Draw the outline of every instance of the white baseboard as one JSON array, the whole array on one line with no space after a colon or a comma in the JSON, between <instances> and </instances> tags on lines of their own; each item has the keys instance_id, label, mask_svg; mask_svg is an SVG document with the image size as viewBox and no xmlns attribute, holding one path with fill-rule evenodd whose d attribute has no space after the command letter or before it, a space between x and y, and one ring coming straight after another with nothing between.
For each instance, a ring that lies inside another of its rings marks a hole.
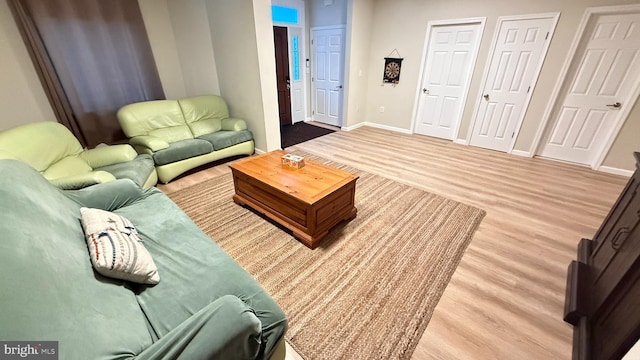
<instances>
[{"instance_id":1,"label":"white baseboard","mask_svg":"<svg viewBox=\"0 0 640 360\"><path fill-rule=\"evenodd\" d=\"M344 131L350 131L354 130L363 126L365 126L366 123L362 122L348 127L341 127L341 130Z\"/></svg>"},{"instance_id":2,"label":"white baseboard","mask_svg":"<svg viewBox=\"0 0 640 360\"><path fill-rule=\"evenodd\" d=\"M453 142L457 144L466 145L468 145L468 143L466 139L453 139Z\"/></svg>"},{"instance_id":3,"label":"white baseboard","mask_svg":"<svg viewBox=\"0 0 640 360\"><path fill-rule=\"evenodd\" d=\"M530 152L526 151L519 150L513 149L511 152L512 155L520 156L525 157L531 158L532 157Z\"/></svg>"},{"instance_id":4,"label":"white baseboard","mask_svg":"<svg viewBox=\"0 0 640 360\"><path fill-rule=\"evenodd\" d=\"M255 155L256 154L262 154L266 153L265 151L257 148L254 148Z\"/></svg>"},{"instance_id":5,"label":"white baseboard","mask_svg":"<svg viewBox=\"0 0 640 360\"><path fill-rule=\"evenodd\" d=\"M369 122L363 122L365 123L361 123L362 125L391 131L396 132L407 134L412 134L413 132L409 129L400 128L386 125Z\"/></svg>"},{"instance_id":6,"label":"white baseboard","mask_svg":"<svg viewBox=\"0 0 640 360\"><path fill-rule=\"evenodd\" d=\"M596 170L601 171L607 173L624 176L628 177L632 177L633 171L629 170L616 168L607 166L601 166Z\"/></svg>"}]
</instances>

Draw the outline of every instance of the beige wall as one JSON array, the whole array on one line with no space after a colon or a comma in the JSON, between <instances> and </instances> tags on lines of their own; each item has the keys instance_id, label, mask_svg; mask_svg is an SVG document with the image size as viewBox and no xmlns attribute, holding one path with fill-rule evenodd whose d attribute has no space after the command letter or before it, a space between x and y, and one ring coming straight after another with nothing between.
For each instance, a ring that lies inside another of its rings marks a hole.
<instances>
[{"instance_id":1,"label":"beige wall","mask_svg":"<svg viewBox=\"0 0 640 360\"><path fill-rule=\"evenodd\" d=\"M210 29L205 0L168 0L168 8L176 43L176 47L181 67L186 96L194 96L206 94L220 94L216 64L213 49Z\"/></svg>"},{"instance_id":2,"label":"beige wall","mask_svg":"<svg viewBox=\"0 0 640 360\"><path fill-rule=\"evenodd\" d=\"M161 82L165 95L167 99L176 99L186 97L186 91L185 84L175 37L169 12L167 0L139 0L139 4L147 32Z\"/></svg>"},{"instance_id":3,"label":"beige wall","mask_svg":"<svg viewBox=\"0 0 640 360\"><path fill-rule=\"evenodd\" d=\"M165 95L169 99L174 99L206 94L220 94L217 73L205 0L139 0L143 17Z\"/></svg>"},{"instance_id":4,"label":"beige wall","mask_svg":"<svg viewBox=\"0 0 640 360\"><path fill-rule=\"evenodd\" d=\"M270 2L266 0L253 0L254 8L254 16L258 58L260 69L259 68L262 96L264 120L266 139L266 151L281 149L279 111L277 93L277 81L274 42L271 13Z\"/></svg>"},{"instance_id":5,"label":"beige wall","mask_svg":"<svg viewBox=\"0 0 640 360\"><path fill-rule=\"evenodd\" d=\"M349 64L345 69L345 93L343 113L343 127L350 127L365 120L363 114L367 106L366 101L366 96L368 87L369 59L369 55L371 39L371 33L373 25L372 17L374 9L374 0L350 0L348 10L348 19L345 48L345 64Z\"/></svg>"},{"instance_id":6,"label":"beige wall","mask_svg":"<svg viewBox=\"0 0 640 360\"><path fill-rule=\"evenodd\" d=\"M0 106L2 113L0 120L0 131L27 123L41 121L55 121L55 116L45 94L31 60L6 1L2 0L0 4Z\"/></svg>"},{"instance_id":7,"label":"beige wall","mask_svg":"<svg viewBox=\"0 0 640 360\"><path fill-rule=\"evenodd\" d=\"M310 15L309 26L314 27L338 25L344 25L347 21L347 3L351 0L333 0L333 4L329 5L324 5L324 0L307 0L306 3L309 8L310 6Z\"/></svg>"},{"instance_id":8,"label":"beige wall","mask_svg":"<svg viewBox=\"0 0 640 360\"><path fill-rule=\"evenodd\" d=\"M275 56L273 48L273 34L270 15L270 2L260 0L256 0L256 9L252 0L227 1L223 0L207 0L207 12L209 17L213 47L216 58L220 91L223 97L227 100L232 116L245 119L254 135L256 148L267 152L279 147L279 126L276 93Z\"/></svg>"},{"instance_id":9,"label":"beige wall","mask_svg":"<svg viewBox=\"0 0 640 360\"><path fill-rule=\"evenodd\" d=\"M570 45L586 8L593 6L598 6L637 3L637 0L574 0L568 1L546 0L527 1L495 0L490 2L471 0L432 0L428 2L416 0L377 0L374 10L371 49L369 53L370 61L367 98L364 121L369 121L406 130L411 129L413 108L419 81L419 74L425 41L427 21L486 16L487 20L478 58L460 128L459 138L466 138L471 123L476 100L481 94L480 85L498 16L554 12L561 12L560 19L544 65L515 146L516 150L529 151L531 147L552 91L558 78ZM395 47L404 59L400 83L395 87L381 84L383 60ZM640 116L638 108L631 114L631 118ZM604 165L618 162L611 159L612 154ZM385 113L378 112L381 106L385 107ZM615 148L628 148L616 143ZM618 141L628 141L623 137Z\"/></svg>"}]
</instances>

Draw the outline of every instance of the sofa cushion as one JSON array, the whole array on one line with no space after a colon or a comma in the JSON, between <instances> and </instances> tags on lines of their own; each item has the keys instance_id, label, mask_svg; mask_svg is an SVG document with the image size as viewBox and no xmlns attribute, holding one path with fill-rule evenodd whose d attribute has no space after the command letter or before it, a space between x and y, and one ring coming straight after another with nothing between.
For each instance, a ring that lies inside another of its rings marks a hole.
<instances>
[{"instance_id":1,"label":"sofa cushion","mask_svg":"<svg viewBox=\"0 0 640 360\"><path fill-rule=\"evenodd\" d=\"M138 186L142 187L145 183L155 168L153 158L147 154L141 154L131 161L102 167L94 169L97 171L105 171L110 173L117 179L132 179Z\"/></svg>"},{"instance_id":2,"label":"sofa cushion","mask_svg":"<svg viewBox=\"0 0 640 360\"><path fill-rule=\"evenodd\" d=\"M0 158L9 158L23 161L42 173L51 165L69 156L74 156L79 154L84 150L79 142L67 128L61 124L54 121L47 121L32 123L13 128L0 133ZM39 146L25 146L25 144L36 144Z\"/></svg>"},{"instance_id":3,"label":"sofa cushion","mask_svg":"<svg viewBox=\"0 0 640 360\"><path fill-rule=\"evenodd\" d=\"M150 255L142 243L135 227L128 219L108 211L84 207L80 209L91 262L96 271L105 276L145 284L156 284L160 281L157 268Z\"/></svg>"},{"instance_id":4,"label":"sofa cushion","mask_svg":"<svg viewBox=\"0 0 640 360\"><path fill-rule=\"evenodd\" d=\"M214 150L219 150L248 141L253 140L253 134L248 130L243 130L239 131L218 131L213 133L202 135L197 138L198 139L206 140L212 144Z\"/></svg>"},{"instance_id":5,"label":"sofa cushion","mask_svg":"<svg viewBox=\"0 0 640 360\"><path fill-rule=\"evenodd\" d=\"M175 100L157 100L153 101L147 101L130 104L123 107L117 112L117 118L124 132L129 138L142 135L149 135L153 130L173 127L182 125L186 125L179 103Z\"/></svg>"},{"instance_id":6,"label":"sofa cushion","mask_svg":"<svg viewBox=\"0 0 640 360\"><path fill-rule=\"evenodd\" d=\"M157 129L150 131L148 135L158 138L167 142L167 143L171 143L182 140L194 138L188 126L184 125L175 126Z\"/></svg>"},{"instance_id":7,"label":"sofa cushion","mask_svg":"<svg viewBox=\"0 0 640 360\"><path fill-rule=\"evenodd\" d=\"M222 121L219 119L210 118L208 119L200 120L200 121L189 124L189 129L190 127L192 133L196 138L204 134L215 132L221 130L222 126Z\"/></svg>"},{"instance_id":8,"label":"sofa cushion","mask_svg":"<svg viewBox=\"0 0 640 360\"><path fill-rule=\"evenodd\" d=\"M183 211L161 192L154 189L144 201L133 203L116 211L120 215L135 220L141 237L157 265L163 280L153 287L145 287L137 293L138 301L155 333L160 339L216 299L226 295L232 295L240 299L252 309L262 325L262 337L265 348L265 354L270 354L287 329L287 320L282 310L251 276L246 272L213 241L197 227Z\"/></svg>"},{"instance_id":9,"label":"sofa cushion","mask_svg":"<svg viewBox=\"0 0 640 360\"><path fill-rule=\"evenodd\" d=\"M103 171L93 171L64 177L49 179L50 183L63 190L74 190L98 184L116 180L116 178L110 173Z\"/></svg>"},{"instance_id":10,"label":"sofa cushion","mask_svg":"<svg viewBox=\"0 0 640 360\"><path fill-rule=\"evenodd\" d=\"M87 173L94 170L83 160L77 156L70 156L62 159L58 162L54 163L43 172L43 174L48 180L52 180L66 177L71 175Z\"/></svg>"},{"instance_id":11,"label":"sofa cushion","mask_svg":"<svg viewBox=\"0 0 640 360\"><path fill-rule=\"evenodd\" d=\"M150 135L170 143L173 142L193 138L190 130L186 123L179 103L175 100L157 100L155 101L148 101L130 104L123 107L117 113L118 120L124 132L128 138L139 136Z\"/></svg>"},{"instance_id":12,"label":"sofa cushion","mask_svg":"<svg viewBox=\"0 0 640 360\"><path fill-rule=\"evenodd\" d=\"M146 321L131 290L125 286L123 281L103 277L94 271L87 257L88 253L80 218L80 206L51 184L40 174L21 162L13 160L0 160L0 247L0 288L0 304L11 311L0 311L0 340L17 340L48 339L59 341L61 354L59 358L72 359L108 359L133 357L152 344ZM96 188L103 185L96 185L86 189Z\"/></svg>"},{"instance_id":13,"label":"sofa cushion","mask_svg":"<svg viewBox=\"0 0 640 360\"><path fill-rule=\"evenodd\" d=\"M169 148L163 149L154 153L153 157L155 164L159 166L175 162L193 157L210 153L213 151L213 147L211 143L207 141L198 139L188 139L186 140L178 141L170 144Z\"/></svg>"},{"instance_id":14,"label":"sofa cushion","mask_svg":"<svg viewBox=\"0 0 640 360\"><path fill-rule=\"evenodd\" d=\"M191 130L194 137L221 130L221 121L229 117L228 109L225 100L219 96L211 95L194 97L178 100L184 115L185 121Z\"/></svg>"},{"instance_id":15,"label":"sofa cushion","mask_svg":"<svg viewBox=\"0 0 640 360\"><path fill-rule=\"evenodd\" d=\"M79 158L86 162L90 167L94 169L109 165L131 161L135 159L138 154L132 146L127 144L109 145L101 144L94 148L86 150L79 154Z\"/></svg>"}]
</instances>

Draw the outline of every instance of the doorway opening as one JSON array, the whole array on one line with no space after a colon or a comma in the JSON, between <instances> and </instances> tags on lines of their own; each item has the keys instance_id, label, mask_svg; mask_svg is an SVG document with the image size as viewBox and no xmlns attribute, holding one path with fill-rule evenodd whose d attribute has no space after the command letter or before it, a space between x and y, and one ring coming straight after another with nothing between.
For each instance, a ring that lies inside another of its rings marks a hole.
<instances>
[{"instance_id":1,"label":"doorway opening","mask_svg":"<svg viewBox=\"0 0 640 360\"><path fill-rule=\"evenodd\" d=\"M281 138L290 132L284 131L282 127L291 126L305 120L307 116L307 98L305 46L306 41L305 30L305 5L303 0L273 0L272 5L272 19L274 34L274 44L276 68L278 99Z\"/></svg>"},{"instance_id":2,"label":"doorway opening","mask_svg":"<svg viewBox=\"0 0 640 360\"><path fill-rule=\"evenodd\" d=\"M277 82L278 102L280 122L280 126L292 125L291 97L290 92L289 56L288 40L288 32L286 27L276 26L273 27L274 35L274 42L276 61L276 72Z\"/></svg>"}]
</instances>

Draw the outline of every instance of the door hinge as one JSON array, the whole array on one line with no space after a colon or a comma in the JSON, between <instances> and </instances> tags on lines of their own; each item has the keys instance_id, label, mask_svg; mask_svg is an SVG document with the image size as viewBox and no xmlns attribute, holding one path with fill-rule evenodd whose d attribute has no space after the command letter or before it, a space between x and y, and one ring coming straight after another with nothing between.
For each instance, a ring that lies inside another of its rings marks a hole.
<instances>
[{"instance_id":1,"label":"door hinge","mask_svg":"<svg viewBox=\"0 0 640 360\"><path fill-rule=\"evenodd\" d=\"M314 40L312 38L311 42L312 46L314 44Z\"/></svg>"},{"instance_id":2,"label":"door hinge","mask_svg":"<svg viewBox=\"0 0 640 360\"><path fill-rule=\"evenodd\" d=\"M312 77L311 79L312 83L314 81L314 77Z\"/></svg>"},{"instance_id":3,"label":"door hinge","mask_svg":"<svg viewBox=\"0 0 640 360\"><path fill-rule=\"evenodd\" d=\"M529 86L527 90L527 92L528 94L531 88L531 86Z\"/></svg>"},{"instance_id":4,"label":"door hinge","mask_svg":"<svg viewBox=\"0 0 640 360\"><path fill-rule=\"evenodd\" d=\"M513 138L515 135L515 131L513 132L511 137Z\"/></svg>"},{"instance_id":5,"label":"door hinge","mask_svg":"<svg viewBox=\"0 0 640 360\"><path fill-rule=\"evenodd\" d=\"M312 111L312 115L315 115L315 111Z\"/></svg>"},{"instance_id":6,"label":"door hinge","mask_svg":"<svg viewBox=\"0 0 640 360\"><path fill-rule=\"evenodd\" d=\"M547 40L549 36L550 33L548 31L545 37L545 40Z\"/></svg>"}]
</instances>

